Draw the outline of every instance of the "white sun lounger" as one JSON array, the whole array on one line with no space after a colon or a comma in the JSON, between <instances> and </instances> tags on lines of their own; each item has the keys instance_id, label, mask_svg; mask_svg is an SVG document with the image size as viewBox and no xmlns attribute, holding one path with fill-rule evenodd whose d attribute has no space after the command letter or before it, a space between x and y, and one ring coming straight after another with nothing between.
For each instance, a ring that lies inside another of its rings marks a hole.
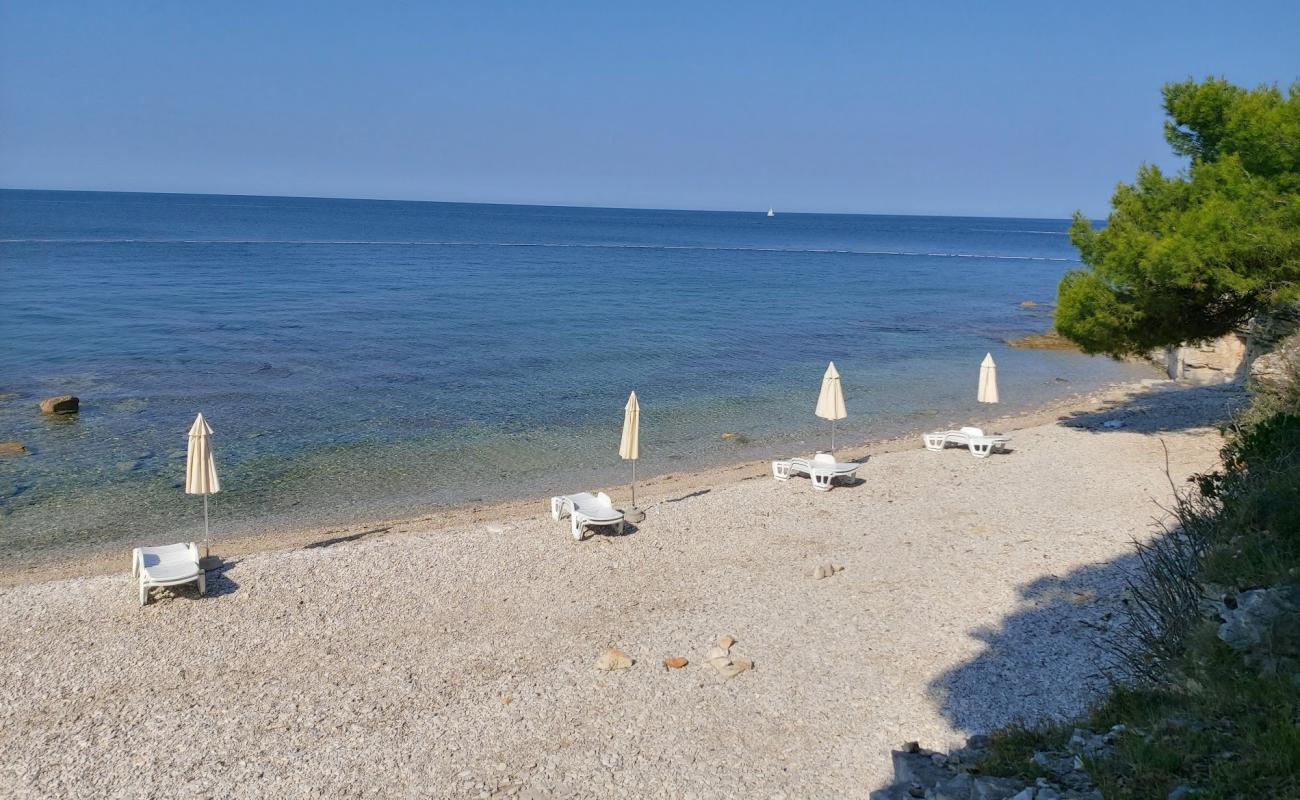
<instances>
[{"instance_id":1,"label":"white sun lounger","mask_svg":"<svg viewBox=\"0 0 1300 800\"><path fill-rule=\"evenodd\" d=\"M977 459L986 457L995 450L1004 449L1006 444L1010 441L1010 437L998 435L985 435L982 429L974 427L963 427L962 429L927 433L922 436L926 450L941 451L951 444L968 448Z\"/></svg>"},{"instance_id":2,"label":"white sun lounger","mask_svg":"<svg viewBox=\"0 0 1300 800\"><path fill-rule=\"evenodd\" d=\"M139 581L139 597L141 606L148 604L148 592L151 587L177 585L197 581L200 596L205 594L205 573L199 566L199 553L195 544L191 542L154 547L141 547L133 549L132 562L132 573Z\"/></svg>"},{"instance_id":3,"label":"white sun lounger","mask_svg":"<svg viewBox=\"0 0 1300 800\"><path fill-rule=\"evenodd\" d=\"M785 460L777 460L772 462L773 477L777 480L784 481L794 474L806 474L812 479L814 490L829 491L835 478L846 478L853 477L860 464L851 462L843 463L837 462L831 453L817 453L812 459L800 458Z\"/></svg>"},{"instance_id":4,"label":"white sun lounger","mask_svg":"<svg viewBox=\"0 0 1300 800\"><path fill-rule=\"evenodd\" d=\"M559 520L566 516L570 519L571 532L575 540L581 541L583 537L583 529L596 526L616 525L619 533L623 533L624 519L623 512L613 507L611 499L603 492L594 494L584 492L571 495L551 497L551 513L554 520Z\"/></svg>"}]
</instances>

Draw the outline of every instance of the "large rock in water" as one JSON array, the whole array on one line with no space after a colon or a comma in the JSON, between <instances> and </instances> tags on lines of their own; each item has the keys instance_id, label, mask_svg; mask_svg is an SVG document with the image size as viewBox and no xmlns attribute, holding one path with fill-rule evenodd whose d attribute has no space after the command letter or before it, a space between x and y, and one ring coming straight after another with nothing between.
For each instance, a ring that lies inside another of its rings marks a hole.
<instances>
[{"instance_id":1,"label":"large rock in water","mask_svg":"<svg viewBox=\"0 0 1300 800\"><path fill-rule=\"evenodd\" d=\"M79 412L79 398L75 396L66 395L47 398L40 402L40 409L41 413L50 415L57 414L67 414Z\"/></svg>"},{"instance_id":2,"label":"large rock in water","mask_svg":"<svg viewBox=\"0 0 1300 800\"><path fill-rule=\"evenodd\" d=\"M11 441L7 442L0 442L0 455L17 455L26 454L28 451L22 443L17 441Z\"/></svg>"}]
</instances>

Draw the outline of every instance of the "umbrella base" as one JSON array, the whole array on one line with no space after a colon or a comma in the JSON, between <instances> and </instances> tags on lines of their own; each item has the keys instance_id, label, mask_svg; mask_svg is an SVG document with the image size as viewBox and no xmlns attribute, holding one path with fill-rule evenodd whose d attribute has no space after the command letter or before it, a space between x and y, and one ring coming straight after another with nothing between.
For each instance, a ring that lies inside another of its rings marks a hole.
<instances>
[{"instance_id":1,"label":"umbrella base","mask_svg":"<svg viewBox=\"0 0 1300 800\"><path fill-rule=\"evenodd\" d=\"M220 568L224 562L219 556L211 555L200 558L199 563L200 570L211 571Z\"/></svg>"},{"instance_id":2,"label":"umbrella base","mask_svg":"<svg viewBox=\"0 0 1300 800\"><path fill-rule=\"evenodd\" d=\"M624 517L625 521L632 523L638 523L644 521L646 515L644 511L634 506L623 510Z\"/></svg>"}]
</instances>

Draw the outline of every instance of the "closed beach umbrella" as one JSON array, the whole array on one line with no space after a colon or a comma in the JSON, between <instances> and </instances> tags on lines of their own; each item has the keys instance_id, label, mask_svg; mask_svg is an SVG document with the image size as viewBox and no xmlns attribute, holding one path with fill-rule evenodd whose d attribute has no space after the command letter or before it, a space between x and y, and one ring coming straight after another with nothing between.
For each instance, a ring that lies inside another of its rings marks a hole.
<instances>
[{"instance_id":1,"label":"closed beach umbrella","mask_svg":"<svg viewBox=\"0 0 1300 800\"><path fill-rule=\"evenodd\" d=\"M997 380L996 365L990 353L988 353L981 364L977 400L981 403L999 403Z\"/></svg>"},{"instance_id":2,"label":"closed beach umbrella","mask_svg":"<svg viewBox=\"0 0 1300 800\"><path fill-rule=\"evenodd\" d=\"M204 521L205 525L204 550L204 561L212 562L208 550L209 529L208 518L208 496L219 491L220 487L212 447L213 431L200 412L189 431L186 470L185 493L190 494L202 494L204 502Z\"/></svg>"},{"instance_id":3,"label":"closed beach umbrella","mask_svg":"<svg viewBox=\"0 0 1300 800\"><path fill-rule=\"evenodd\" d=\"M831 421L831 452L834 452L834 442L835 420L842 419L847 416L841 385L840 376L833 362L830 362L823 378L821 389L815 412L818 417Z\"/></svg>"},{"instance_id":4,"label":"closed beach umbrella","mask_svg":"<svg viewBox=\"0 0 1300 800\"><path fill-rule=\"evenodd\" d=\"M632 461L632 509L636 509L635 491L636 477L635 469L636 462L639 458L639 404L635 391L632 391L625 407L625 415L619 452L622 459Z\"/></svg>"}]
</instances>

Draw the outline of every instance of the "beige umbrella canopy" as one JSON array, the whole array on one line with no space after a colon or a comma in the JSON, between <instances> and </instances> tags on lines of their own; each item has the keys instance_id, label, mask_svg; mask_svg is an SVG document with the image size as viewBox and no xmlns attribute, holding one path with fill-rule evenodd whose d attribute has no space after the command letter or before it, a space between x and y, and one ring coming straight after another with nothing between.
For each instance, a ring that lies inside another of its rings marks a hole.
<instances>
[{"instance_id":1,"label":"beige umbrella canopy","mask_svg":"<svg viewBox=\"0 0 1300 800\"><path fill-rule=\"evenodd\" d=\"M994 404L999 402L999 395L998 391L996 365L990 353L987 353L981 364L977 400L981 403L987 403Z\"/></svg>"},{"instance_id":2,"label":"beige umbrella canopy","mask_svg":"<svg viewBox=\"0 0 1300 800\"><path fill-rule=\"evenodd\" d=\"M840 376L833 362L830 362L824 375L815 412L816 416L831 421L831 451L834 452L834 422L847 416L841 385Z\"/></svg>"},{"instance_id":3,"label":"beige umbrella canopy","mask_svg":"<svg viewBox=\"0 0 1300 800\"><path fill-rule=\"evenodd\" d=\"M636 462L639 458L639 417L640 413L639 404L635 391L632 391L625 407L625 414L619 453L621 458L632 461L632 510L636 509L635 491L636 479Z\"/></svg>"},{"instance_id":4,"label":"beige umbrella canopy","mask_svg":"<svg viewBox=\"0 0 1300 800\"><path fill-rule=\"evenodd\" d=\"M209 531L208 516L208 495L218 492L220 488L211 442L213 431L200 412L189 431L186 469L185 492L189 494L202 494L204 499L204 521L205 525L204 550L204 560L210 559L208 548Z\"/></svg>"}]
</instances>

